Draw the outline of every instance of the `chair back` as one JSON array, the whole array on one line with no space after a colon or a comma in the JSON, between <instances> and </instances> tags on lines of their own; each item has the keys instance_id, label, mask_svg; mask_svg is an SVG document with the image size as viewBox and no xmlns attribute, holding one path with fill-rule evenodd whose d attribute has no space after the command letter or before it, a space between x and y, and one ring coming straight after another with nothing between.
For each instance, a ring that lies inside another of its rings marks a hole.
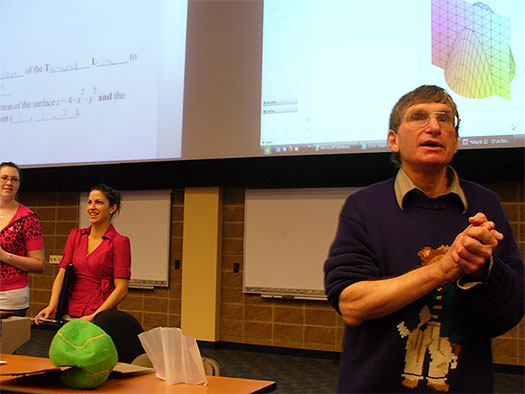
<instances>
[{"instance_id":1,"label":"chair back","mask_svg":"<svg viewBox=\"0 0 525 394\"><path fill-rule=\"evenodd\" d=\"M218 362L215 359L207 357L202 357L204 369L205 371L205 375L210 376L220 376L220 366Z\"/></svg>"},{"instance_id":2,"label":"chair back","mask_svg":"<svg viewBox=\"0 0 525 394\"><path fill-rule=\"evenodd\" d=\"M116 310L110 310L101 312L95 316L93 323L99 326L112 338L118 353L118 362L130 363L139 355L146 352L137 336L144 331L141 325L135 317L127 312Z\"/></svg>"}]
</instances>

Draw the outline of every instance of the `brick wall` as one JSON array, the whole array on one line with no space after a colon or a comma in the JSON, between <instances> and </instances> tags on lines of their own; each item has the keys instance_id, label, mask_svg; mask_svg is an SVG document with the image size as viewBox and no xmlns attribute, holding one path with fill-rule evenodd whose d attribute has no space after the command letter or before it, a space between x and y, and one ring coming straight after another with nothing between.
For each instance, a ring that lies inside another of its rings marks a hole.
<instances>
[{"instance_id":1,"label":"brick wall","mask_svg":"<svg viewBox=\"0 0 525 394\"><path fill-rule=\"evenodd\" d=\"M512 226L514 234L524 260L525 260L525 186L522 181L521 183L513 183L483 184L487 187L498 193L509 220ZM520 323L508 332L493 340L493 353L495 362L501 364L518 365L525 366L525 320L522 319Z\"/></svg>"},{"instance_id":2,"label":"brick wall","mask_svg":"<svg viewBox=\"0 0 525 394\"><path fill-rule=\"evenodd\" d=\"M254 295L242 294L244 209L244 189L227 187L224 191L221 291L221 307L220 340L230 342L329 351L340 351L344 326L339 317L326 302L314 301L267 299ZM173 191L172 200L170 268L170 287L152 290L131 290L121 305L121 309L130 312L139 320L146 330L159 326L180 326L181 284L181 269L176 269L176 261L182 260L182 235L184 191L179 189ZM70 230L78 226L79 193L21 193L18 199L38 213L45 236L46 260L52 254L61 254ZM523 255L525 250L525 196L523 183L498 183L484 185L499 193ZM494 340L494 358L497 363L515 365L525 365L525 326L523 320L517 327ZM53 280L57 270L56 265L48 265L43 274L30 274L31 306L29 314L33 315L47 305ZM239 273L234 273L234 263L239 263Z\"/></svg>"},{"instance_id":3,"label":"brick wall","mask_svg":"<svg viewBox=\"0 0 525 394\"><path fill-rule=\"evenodd\" d=\"M66 240L71 230L78 227L79 193L19 193L18 200L22 203L35 211L39 218L44 236L46 262L49 262L49 255L61 255L65 246ZM58 270L56 265L46 264L45 271L41 274L29 274L29 282L31 290L31 303L28 315L33 316L48 304L54 278Z\"/></svg>"}]
</instances>

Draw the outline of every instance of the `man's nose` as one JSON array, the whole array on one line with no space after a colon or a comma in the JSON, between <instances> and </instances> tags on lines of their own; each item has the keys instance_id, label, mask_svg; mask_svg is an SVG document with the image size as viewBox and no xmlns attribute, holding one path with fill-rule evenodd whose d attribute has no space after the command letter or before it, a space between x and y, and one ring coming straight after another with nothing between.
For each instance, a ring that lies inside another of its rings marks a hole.
<instances>
[{"instance_id":1,"label":"man's nose","mask_svg":"<svg viewBox=\"0 0 525 394\"><path fill-rule=\"evenodd\" d=\"M427 126L427 130L432 133L441 132L441 126L435 116L430 116L429 121Z\"/></svg>"}]
</instances>

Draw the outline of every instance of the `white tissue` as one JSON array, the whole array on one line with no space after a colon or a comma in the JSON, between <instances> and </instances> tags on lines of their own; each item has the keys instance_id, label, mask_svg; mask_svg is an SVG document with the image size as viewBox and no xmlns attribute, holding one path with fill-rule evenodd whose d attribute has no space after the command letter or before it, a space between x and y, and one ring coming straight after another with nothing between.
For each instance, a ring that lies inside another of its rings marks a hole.
<instances>
[{"instance_id":1,"label":"white tissue","mask_svg":"<svg viewBox=\"0 0 525 394\"><path fill-rule=\"evenodd\" d=\"M180 328L170 327L158 327L138 335L141 342L156 371L156 375L170 384L182 383L197 384L208 383L205 373L201 355L195 339L196 338L184 336Z\"/></svg>"}]
</instances>

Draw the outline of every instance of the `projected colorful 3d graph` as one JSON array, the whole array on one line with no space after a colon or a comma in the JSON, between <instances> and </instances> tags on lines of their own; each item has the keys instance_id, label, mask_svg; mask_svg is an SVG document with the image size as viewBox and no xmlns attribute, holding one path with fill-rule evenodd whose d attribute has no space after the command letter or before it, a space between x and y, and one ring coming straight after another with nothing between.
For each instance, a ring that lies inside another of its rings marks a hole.
<instances>
[{"instance_id":1,"label":"projected colorful 3d graph","mask_svg":"<svg viewBox=\"0 0 525 394\"><path fill-rule=\"evenodd\" d=\"M470 98L484 98L497 95L509 100L511 95L511 82L515 73L515 65L510 46L510 21L507 17L495 14L488 5L481 2L472 4L462 0L432 0L432 64L444 69L446 81L450 88L459 95Z\"/></svg>"}]
</instances>

